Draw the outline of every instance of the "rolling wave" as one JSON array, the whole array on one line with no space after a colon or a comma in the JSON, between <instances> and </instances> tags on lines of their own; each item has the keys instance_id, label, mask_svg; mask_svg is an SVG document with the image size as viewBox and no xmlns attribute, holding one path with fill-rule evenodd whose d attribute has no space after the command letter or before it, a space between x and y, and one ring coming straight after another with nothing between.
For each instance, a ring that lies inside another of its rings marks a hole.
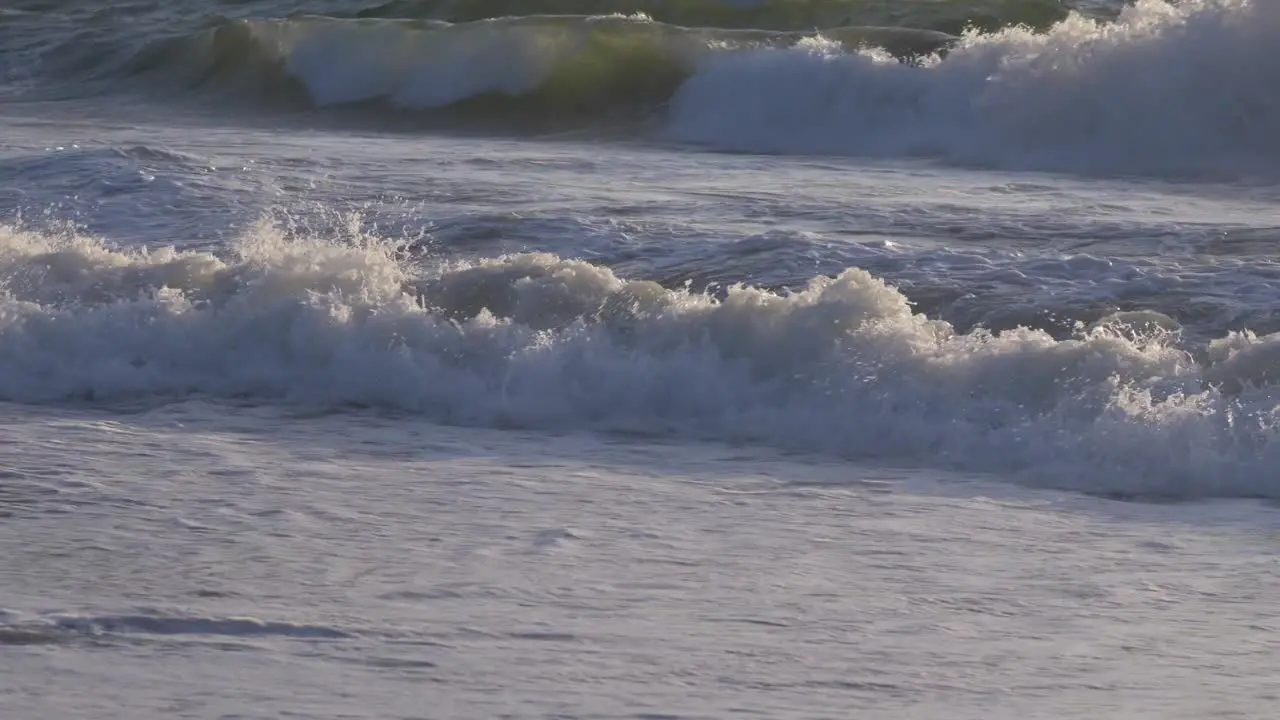
<instances>
[{"instance_id":1,"label":"rolling wave","mask_svg":"<svg viewBox=\"0 0 1280 720\"><path fill-rule=\"evenodd\" d=\"M339 408L350 405L413 412L438 421L490 426L667 433L1001 473L1036 484L1132 494L1280 497L1273 469L1279 458L1280 337L1233 331L1188 351L1174 322L1153 312L1113 316L1062 340L1032 329L960 332L948 323L915 312L902 292L859 268L816 278L793 293L739 286L719 297L619 277L604 267L543 254L506 256L471 262L409 262L372 238L345 242L287 238L262 225L240 239L225 256L171 249L115 251L90 238L58 238L5 227L0 234L0 399L24 403L164 401L196 396Z\"/></svg>"},{"instance_id":2,"label":"rolling wave","mask_svg":"<svg viewBox=\"0 0 1280 720\"><path fill-rule=\"evenodd\" d=\"M565 17L537 16L454 24L438 21L376 21L311 17L282 20L216 20L208 30L112 52L73 44L52 64L61 74L109 86L130 81L152 93L166 87L172 92L219 89L251 94L257 100L326 106L373 101L407 109L469 111L471 116L505 117L519 123L530 116L589 117L614 114L623 109L655 110L665 103L708 54L741 48L790 47L806 35L799 33L676 27L638 16ZM940 33L896 28L844 27L828 32L834 42L881 47L907 58L932 53L955 38Z\"/></svg>"},{"instance_id":3,"label":"rolling wave","mask_svg":"<svg viewBox=\"0 0 1280 720\"><path fill-rule=\"evenodd\" d=\"M115 93L122 85L148 93L230 93L255 108L356 106L366 122L383 122L407 112L430 128L441 122L462 128L555 130L625 126L631 120L669 140L731 151L925 157L986 166L1093 173L1213 177L1276 176L1280 104L1269 89L1280 82L1280 61L1270 45L1280 31L1280 6L1248 0L1141 0L1108 20L1074 13L1043 30L1020 26L953 36L933 30L858 25L806 32L690 27L659 22L645 15L571 16L530 15L455 23L430 18L389 20L313 17L268 20L212 18L205 29L122 47L74 38L45 65L82 86ZM414 6L428 16L479 8L505 12L500 4L425 2ZM667 8L736 7L690 1ZM760 13L785 3L743 6Z\"/></svg>"},{"instance_id":4,"label":"rolling wave","mask_svg":"<svg viewBox=\"0 0 1280 720\"><path fill-rule=\"evenodd\" d=\"M377 13L422 15L417 19L364 19L306 16L278 19L207 18L202 29L123 43L101 28L89 27L43 53L42 72L62 79L62 93L116 93L124 89L154 95L237 98L250 110L351 107L363 123L399 122L406 113L411 124L505 131L618 128L716 149L748 152L939 158L950 162L1013 169L1237 179L1275 178L1280 157L1280 103L1271 90L1280 80L1280 63L1271 42L1280 32L1280 6L1255 0L1141 0L1108 19L1073 12L1042 30L1025 24L955 36L930 29L852 25L805 32L684 26L657 21L647 15L528 15L456 22L440 20L510 11L502 2L422 0L398 11L384 4ZM777 12L853 6L847 2L735 4L690 0L663 5L662 18L678 11ZM857 20L896 21L871 10L915 5L857 3ZM5 95L30 85L31 72L9 68ZM549 1L548 9L575 9L577 5ZM939 7L975 8L944 1Z\"/></svg>"}]
</instances>

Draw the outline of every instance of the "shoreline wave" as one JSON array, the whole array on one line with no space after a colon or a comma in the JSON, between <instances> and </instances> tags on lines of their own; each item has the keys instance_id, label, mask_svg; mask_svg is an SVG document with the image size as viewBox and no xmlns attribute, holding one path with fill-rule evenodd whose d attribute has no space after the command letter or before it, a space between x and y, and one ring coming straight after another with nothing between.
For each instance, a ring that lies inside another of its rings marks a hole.
<instances>
[{"instance_id":1,"label":"shoreline wave","mask_svg":"<svg viewBox=\"0 0 1280 720\"><path fill-rule=\"evenodd\" d=\"M264 224L235 242L226 255L166 249L116 251L90 238L57 238L6 227L0 234L0 400L23 403L160 403L196 397L335 408L360 407L418 414L433 421L500 428L622 431L757 443L866 459L920 461L949 469L1005 473L1035 484L1142 495L1280 497L1272 469L1280 456L1280 336L1233 331L1189 351L1171 320L1152 312L1116 315L1063 339L1032 329L958 331L948 323L916 313L902 292L857 267L814 279L793 293L738 286L717 297L619 277L604 267L544 254L502 256L467 263L400 257L378 239L290 239Z\"/></svg>"}]
</instances>

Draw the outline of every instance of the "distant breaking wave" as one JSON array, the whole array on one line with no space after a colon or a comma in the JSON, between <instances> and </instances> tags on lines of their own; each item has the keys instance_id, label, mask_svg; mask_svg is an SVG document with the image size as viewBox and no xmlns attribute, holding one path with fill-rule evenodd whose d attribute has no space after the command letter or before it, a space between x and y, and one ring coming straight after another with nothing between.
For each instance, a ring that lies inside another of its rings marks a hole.
<instances>
[{"instance_id":1,"label":"distant breaking wave","mask_svg":"<svg viewBox=\"0 0 1280 720\"><path fill-rule=\"evenodd\" d=\"M114 87L120 82L143 80L147 91L232 90L265 99L327 106L375 101L403 109L467 111L468 117L506 118L513 127L530 118L577 119L616 115L621 110L653 111L665 104L708 54L750 49L791 47L807 36L803 33L692 28L662 24L640 15L587 17L537 16L498 19L459 24L430 20L356 20L312 17L283 20L224 20L196 34L157 41L109 57L62 62L64 72ZM956 38L938 32L897 28L846 27L829 30L824 37L851 47L878 47L907 58L932 54Z\"/></svg>"},{"instance_id":2,"label":"distant breaking wave","mask_svg":"<svg viewBox=\"0 0 1280 720\"><path fill-rule=\"evenodd\" d=\"M853 51L820 37L783 49L755 50L710 57L677 92L668 115L667 136L723 149L762 152L934 157L986 166L1113 173L1228 177L1280 175L1280 55L1273 50L1280 33L1280 3L1249 0L1188 0L1176 5L1157 0L1141 0L1110 22L1074 15L1043 32L1014 27L992 34L968 33L947 52L910 67L876 50Z\"/></svg>"},{"instance_id":3,"label":"distant breaking wave","mask_svg":"<svg viewBox=\"0 0 1280 720\"><path fill-rule=\"evenodd\" d=\"M616 4L649 8L658 17L732 25L754 13L778 15L764 24L787 26L777 18L792 12L824 13L833 22L855 19L857 24L806 31L696 27L661 22L647 15L535 15L449 22L508 10L499 0L396 0L362 14L417 15L418 19L306 17L271 20L212 19L204 30L122 46L76 39L50 54L44 66L76 87L110 93L131 87L142 93L223 94L255 108L349 107L373 124L407 113L429 126L508 130L588 129L644 121L636 130L679 142L732 151L926 157L1002 168L1209 177L1276 176L1280 167L1280 95L1280 56L1272 47L1280 32L1280 5L1249 0L1141 0L1110 20L1073 13L1039 30L1029 24L953 36L936 29L880 26L900 20L921 23L920 13L1038 5L999 3L777 2L741 6L708 0ZM533 6L545 10L608 9L609 1L543 0Z\"/></svg>"}]
</instances>

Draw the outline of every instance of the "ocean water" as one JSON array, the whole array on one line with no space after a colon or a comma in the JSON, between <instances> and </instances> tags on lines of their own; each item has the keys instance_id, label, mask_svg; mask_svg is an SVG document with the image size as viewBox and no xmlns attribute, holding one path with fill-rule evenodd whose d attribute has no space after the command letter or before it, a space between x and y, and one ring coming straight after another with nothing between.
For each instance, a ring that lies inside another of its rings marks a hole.
<instances>
[{"instance_id":1,"label":"ocean water","mask_svg":"<svg viewBox=\"0 0 1280 720\"><path fill-rule=\"evenodd\" d=\"M9 718L1267 718L1280 702L1280 313L1280 233L1279 4L1254 0L1056 2L1049 0L127 0L8 0L0 10L0 717Z\"/></svg>"}]
</instances>

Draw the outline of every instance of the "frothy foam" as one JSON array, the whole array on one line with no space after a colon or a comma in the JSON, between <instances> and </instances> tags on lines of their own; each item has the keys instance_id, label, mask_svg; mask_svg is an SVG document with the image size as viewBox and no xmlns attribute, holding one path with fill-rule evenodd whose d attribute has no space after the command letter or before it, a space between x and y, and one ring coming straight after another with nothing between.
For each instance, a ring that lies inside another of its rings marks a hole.
<instances>
[{"instance_id":1,"label":"frothy foam","mask_svg":"<svg viewBox=\"0 0 1280 720\"><path fill-rule=\"evenodd\" d=\"M354 404L415 412L436 420L481 425L664 432L1018 475L1028 482L1109 492L1280 497L1271 469L1280 456L1275 443L1277 338L1232 333L1192 356L1169 339L1177 329L1154 317L1114 318L1064 341L1035 330L957 333L949 324L915 313L899 290L855 267L789 294L739 286L720 299L620 278L604 267L548 255L516 255L469 263L411 263L375 240L290 239L264 224L240 239L225 256L171 250L113 250L91 239L0 229L0 398L22 402L157 400L194 395L335 406Z\"/></svg>"},{"instance_id":2,"label":"frothy foam","mask_svg":"<svg viewBox=\"0 0 1280 720\"><path fill-rule=\"evenodd\" d=\"M787 49L761 49L711 56L674 97L668 131L671 138L749 151L940 156L955 161L1007 167L1096 172L1211 175L1273 174L1280 147L1273 130L1280 122L1280 102L1271 90L1280 80L1280 62L1272 44L1280 29L1280 5L1249 0L1191 0L1175 5L1159 0L1140 0L1111 23L1074 14L1043 33L1015 26L992 34L969 33L946 54L911 67L873 49L855 52L819 37Z\"/></svg>"}]
</instances>

